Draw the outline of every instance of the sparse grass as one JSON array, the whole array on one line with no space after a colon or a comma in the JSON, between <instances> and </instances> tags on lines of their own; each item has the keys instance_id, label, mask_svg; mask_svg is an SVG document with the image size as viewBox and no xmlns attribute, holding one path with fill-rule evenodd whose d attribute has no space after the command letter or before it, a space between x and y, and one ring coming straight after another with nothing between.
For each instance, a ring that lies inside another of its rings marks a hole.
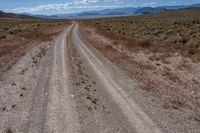
<instances>
[{"instance_id":1,"label":"sparse grass","mask_svg":"<svg viewBox=\"0 0 200 133\"><path fill-rule=\"evenodd\" d=\"M161 14L145 15L132 17L128 17L107 19L95 20L91 20L90 23L91 24L96 27L112 33L130 37L137 36L153 36L159 39L164 40L168 42L183 45L190 45L190 46L199 48L200 46L200 41L199 37L200 33L200 10L196 9L192 10L184 10L173 12L174 11L159 13Z\"/></svg>"},{"instance_id":2,"label":"sparse grass","mask_svg":"<svg viewBox=\"0 0 200 133\"><path fill-rule=\"evenodd\" d=\"M3 72L8 70L21 56L25 55L28 50L34 46L40 44L40 42L48 42L50 41L63 30L65 26L69 25L69 21L65 20L56 20L36 19L18 19L14 18L16 19L0 19L0 74ZM45 50L40 50L43 52L41 52L40 56L44 55L42 53L45 53Z\"/></svg>"},{"instance_id":3,"label":"sparse grass","mask_svg":"<svg viewBox=\"0 0 200 133\"><path fill-rule=\"evenodd\" d=\"M15 36L13 37L19 36L17 37L29 40L37 39L38 41L47 39L52 35L46 35L48 34L42 32L45 32L45 28L51 27L54 26L64 25L68 23L69 23L69 21L63 20L48 20L30 19L1 19L0 22L0 57L1 57L8 54L14 50L20 47L23 44L19 44L19 42L16 42L12 41L14 38L9 41L11 41L13 42L9 44L4 43L6 42L3 40L9 36ZM21 41L23 41L22 39Z\"/></svg>"},{"instance_id":4,"label":"sparse grass","mask_svg":"<svg viewBox=\"0 0 200 133\"><path fill-rule=\"evenodd\" d=\"M150 100L152 96L154 101L156 101L156 104L161 107L160 110L164 109L170 111L168 116L176 116L178 120L185 121L189 126L188 120L191 120L192 124L200 122L199 106L200 104L198 95L199 87L195 85L199 83L199 62L195 63L194 61L200 61L200 54L199 43L198 43L200 31L199 26L200 14L199 16L200 10L190 10L186 11L168 12L159 14L138 16L133 17L113 18L97 20L83 21L83 28L80 28L83 37L94 47L106 57L120 68L126 71L129 77L137 80L140 87L145 93L146 96L150 95ZM85 34L88 29L91 31L89 36ZM107 40L104 42L100 40ZM95 41L95 36L97 40ZM101 39L97 39L101 37Z\"/></svg>"},{"instance_id":5,"label":"sparse grass","mask_svg":"<svg viewBox=\"0 0 200 133\"><path fill-rule=\"evenodd\" d=\"M34 19L1 19L0 22L0 39L3 39L10 35L16 35L20 33L30 32L34 32L32 31L37 30L43 28L52 26L56 26L63 25L68 23L68 21L64 20L50 20Z\"/></svg>"},{"instance_id":6,"label":"sparse grass","mask_svg":"<svg viewBox=\"0 0 200 133\"><path fill-rule=\"evenodd\" d=\"M86 25L91 25L99 29L98 31L106 36L114 39L115 41L118 37L118 41L124 41L123 44L130 50L148 49L152 52L164 52L172 50L180 51L184 56L192 57L195 60L200 60L200 9L194 9L190 10L171 11L154 14L144 15L131 17L111 18L102 19L86 21L81 21ZM154 44L155 39L159 43ZM144 38L150 38L147 40ZM140 41L136 40L140 38Z\"/></svg>"}]
</instances>

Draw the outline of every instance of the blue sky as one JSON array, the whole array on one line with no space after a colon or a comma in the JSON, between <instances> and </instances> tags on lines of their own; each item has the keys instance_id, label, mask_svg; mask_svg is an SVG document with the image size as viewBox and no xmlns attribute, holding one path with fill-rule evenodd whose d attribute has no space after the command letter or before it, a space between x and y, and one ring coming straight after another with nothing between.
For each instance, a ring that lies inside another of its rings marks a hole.
<instances>
[{"instance_id":1,"label":"blue sky","mask_svg":"<svg viewBox=\"0 0 200 133\"><path fill-rule=\"evenodd\" d=\"M0 0L0 10L7 12L23 13L23 12L35 14L55 14L70 13L83 11L88 10L97 10L109 8L128 7L150 6L155 7L153 6L168 5L180 5L184 4L187 5L195 3L200 3L200 0Z\"/></svg>"}]
</instances>

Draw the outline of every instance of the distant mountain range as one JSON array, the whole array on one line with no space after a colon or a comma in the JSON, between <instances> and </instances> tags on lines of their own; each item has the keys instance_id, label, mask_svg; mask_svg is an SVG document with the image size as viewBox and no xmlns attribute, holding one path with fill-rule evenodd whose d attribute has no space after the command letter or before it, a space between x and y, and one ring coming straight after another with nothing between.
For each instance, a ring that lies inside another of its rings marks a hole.
<instances>
[{"instance_id":1,"label":"distant mountain range","mask_svg":"<svg viewBox=\"0 0 200 133\"><path fill-rule=\"evenodd\" d=\"M23 13L21 14L26 15L34 17L42 18L57 19L66 19L64 18L71 19L75 19L92 18L99 18L103 17L120 16L124 16L133 15L134 13L138 8L128 7L126 8L122 8L108 9L100 10L84 11L79 13L65 14L48 15L31 14L27 13Z\"/></svg>"},{"instance_id":2,"label":"distant mountain range","mask_svg":"<svg viewBox=\"0 0 200 133\"><path fill-rule=\"evenodd\" d=\"M146 14L157 13L162 11L166 11L169 9L160 7L153 8L151 7L142 7L144 8L140 8L135 11L135 14Z\"/></svg>"},{"instance_id":3,"label":"distant mountain range","mask_svg":"<svg viewBox=\"0 0 200 133\"><path fill-rule=\"evenodd\" d=\"M0 11L0 18L34 18L30 15L16 14L12 13L7 13Z\"/></svg>"},{"instance_id":4,"label":"distant mountain range","mask_svg":"<svg viewBox=\"0 0 200 133\"><path fill-rule=\"evenodd\" d=\"M199 4L187 5L168 6L150 7L128 7L122 8L108 9L100 10L86 11L78 13L66 14L46 15L36 15L27 13L17 14L8 13L4 13L0 11L0 17L10 16L11 17L25 17L27 16L40 18L57 19L81 19L98 18L109 17L124 16L139 15L144 14L148 14L157 13L163 11L176 10L180 9L195 8L200 8L200 2ZM2 15L3 14L5 15Z\"/></svg>"}]
</instances>

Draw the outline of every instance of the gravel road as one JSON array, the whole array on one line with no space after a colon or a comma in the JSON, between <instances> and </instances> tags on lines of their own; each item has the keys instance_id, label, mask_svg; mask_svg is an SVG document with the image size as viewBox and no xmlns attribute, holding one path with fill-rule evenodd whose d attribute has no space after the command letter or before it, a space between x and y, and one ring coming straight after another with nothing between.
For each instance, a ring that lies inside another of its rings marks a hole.
<instances>
[{"instance_id":1,"label":"gravel road","mask_svg":"<svg viewBox=\"0 0 200 133\"><path fill-rule=\"evenodd\" d=\"M136 101L142 97L134 88L137 82L129 78L126 74L105 58L97 51L91 47L81 36L78 31L79 25L75 21L73 24L65 28L65 29L54 41L41 44L31 50L23 57L9 70L1 76L0 85L0 132L5 133L158 133L167 132L167 129L162 129L159 122L155 122L137 103ZM137 95L134 97L131 95Z\"/></svg>"}]
</instances>

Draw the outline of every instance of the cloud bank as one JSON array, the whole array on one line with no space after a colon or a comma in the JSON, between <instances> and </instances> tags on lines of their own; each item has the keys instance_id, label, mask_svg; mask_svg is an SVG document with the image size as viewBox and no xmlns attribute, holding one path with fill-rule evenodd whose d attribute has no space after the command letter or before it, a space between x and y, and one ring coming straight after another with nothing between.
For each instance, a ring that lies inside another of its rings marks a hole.
<instances>
[{"instance_id":1,"label":"cloud bank","mask_svg":"<svg viewBox=\"0 0 200 133\"><path fill-rule=\"evenodd\" d=\"M89 10L98 10L110 8L129 7L133 7L137 5L138 1L139 0L72 0L74 1L63 3L54 3L50 4L33 6L27 7L20 7L13 9L7 9L6 12L22 13L41 14L53 14L72 13L84 11ZM144 3L140 3L140 6L157 6L157 2L153 1L151 1Z\"/></svg>"},{"instance_id":2,"label":"cloud bank","mask_svg":"<svg viewBox=\"0 0 200 133\"><path fill-rule=\"evenodd\" d=\"M29 7L21 7L13 9L9 9L5 10L8 12L23 13L25 12L28 13L41 13L54 12L58 13L59 12L75 12L87 10L101 9L110 8L114 8L122 6L119 4L127 0L76 0L72 2L64 3L60 4L60 3L51 4L41 5Z\"/></svg>"}]
</instances>

